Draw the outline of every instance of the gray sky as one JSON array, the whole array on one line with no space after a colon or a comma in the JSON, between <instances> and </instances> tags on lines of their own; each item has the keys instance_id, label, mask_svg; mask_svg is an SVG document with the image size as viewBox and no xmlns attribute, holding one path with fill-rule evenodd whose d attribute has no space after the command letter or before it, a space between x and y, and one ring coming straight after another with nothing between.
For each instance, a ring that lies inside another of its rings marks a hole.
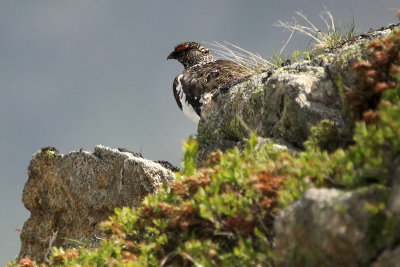
<instances>
[{"instance_id":1,"label":"gray sky","mask_svg":"<svg viewBox=\"0 0 400 267\"><path fill-rule=\"evenodd\" d=\"M296 10L300 10L318 25L323 25L317 15L326 6L338 21L347 22L353 17L359 32L397 22L393 8L399 7L398 0L367 0L307 1L303 0L281 1L244 1L234 0L212 1L136 1L82 0L50 1L0 1L0 188L0 266L13 259L20 249L19 234L14 228L22 228L24 222L30 215L21 202L23 187L27 179L27 168L32 154L45 145L55 146L62 154L82 148L93 151L94 146L98 144L114 147L123 147L143 154L147 158L155 160L167 160L180 167L182 140L195 133L197 128L179 111L172 94L172 80L183 68L177 61L167 61L166 57L177 43L185 41L218 42L228 41L268 58L279 51L290 33L272 25L279 19L290 20ZM285 51L290 54L295 50L307 50L309 39L296 34Z\"/></svg>"}]
</instances>

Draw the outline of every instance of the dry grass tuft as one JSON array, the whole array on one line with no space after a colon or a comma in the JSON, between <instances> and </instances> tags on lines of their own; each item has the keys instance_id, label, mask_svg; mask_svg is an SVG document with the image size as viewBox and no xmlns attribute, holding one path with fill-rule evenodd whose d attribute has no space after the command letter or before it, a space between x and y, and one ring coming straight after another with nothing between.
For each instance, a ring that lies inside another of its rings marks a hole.
<instances>
[{"instance_id":1,"label":"dry grass tuft","mask_svg":"<svg viewBox=\"0 0 400 267\"><path fill-rule=\"evenodd\" d=\"M225 41L223 44L218 42L208 43L211 47L214 47L213 51L220 56L225 59L233 61L239 64L250 71L262 72L262 71L270 68L274 65L271 62L265 59L257 53L250 52L234 44Z\"/></svg>"},{"instance_id":2,"label":"dry grass tuft","mask_svg":"<svg viewBox=\"0 0 400 267\"><path fill-rule=\"evenodd\" d=\"M312 38L312 40L316 43L314 49L334 48L335 47L344 41L353 39L355 37L355 33L354 20L346 27L344 27L344 33L339 25L335 24L335 21L331 12L325 8L322 12L320 12L319 16L325 25L325 30L320 29L313 23L300 11L295 12L300 18L306 22L306 25L299 24L296 17L293 17L293 22L286 22L279 20L275 25L275 26L284 28L289 30L294 31Z\"/></svg>"}]
</instances>

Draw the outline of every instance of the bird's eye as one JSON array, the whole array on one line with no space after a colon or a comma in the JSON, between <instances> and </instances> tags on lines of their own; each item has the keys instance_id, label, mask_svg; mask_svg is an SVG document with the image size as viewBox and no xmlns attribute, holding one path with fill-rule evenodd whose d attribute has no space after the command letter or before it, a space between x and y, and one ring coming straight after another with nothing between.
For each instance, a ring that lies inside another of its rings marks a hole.
<instances>
[{"instance_id":1,"label":"bird's eye","mask_svg":"<svg viewBox=\"0 0 400 267\"><path fill-rule=\"evenodd\" d=\"M176 53L177 52L181 51L182 50L188 49L188 46L186 45L182 45L175 48Z\"/></svg>"}]
</instances>

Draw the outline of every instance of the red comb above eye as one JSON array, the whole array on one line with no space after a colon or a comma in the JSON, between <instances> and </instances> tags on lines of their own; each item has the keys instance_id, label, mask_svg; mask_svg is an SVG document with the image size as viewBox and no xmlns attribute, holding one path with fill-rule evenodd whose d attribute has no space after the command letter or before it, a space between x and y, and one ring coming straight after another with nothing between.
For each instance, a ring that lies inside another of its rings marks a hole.
<instances>
[{"instance_id":1,"label":"red comb above eye","mask_svg":"<svg viewBox=\"0 0 400 267\"><path fill-rule=\"evenodd\" d=\"M183 45L176 47L175 51L177 52L184 49L187 49L189 47L186 45Z\"/></svg>"}]
</instances>

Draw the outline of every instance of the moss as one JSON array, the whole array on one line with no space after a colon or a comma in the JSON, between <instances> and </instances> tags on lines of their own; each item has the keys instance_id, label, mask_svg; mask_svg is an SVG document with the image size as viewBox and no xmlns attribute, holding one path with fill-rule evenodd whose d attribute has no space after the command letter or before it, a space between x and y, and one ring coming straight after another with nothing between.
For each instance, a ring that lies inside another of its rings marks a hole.
<instances>
[{"instance_id":1,"label":"moss","mask_svg":"<svg viewBox=\"0 0 400 267\"><path fill-rule=\"evenodd\" d=\"M373 204L367 203L365 206L366 211L370 214L369 219L367 223L367 234L369 249L368 253L375 253L382 250L384 248L388 248L393 249L400 241L400 217L398 214L394 213L387 208L387 204L389 196L388 191L389 190L383 189L380 196L381 200L378 204Z\"/></svg>"},{"instance_id":2,"label":"moss","mask_svg":"<svg viewBox=\"0 0 400 267\"><path fill-rule=\"evenodd\" d=\"M242 84L238 89L237 87L235 92L231 92L234 98L232 102L233 102L229 107L229 114L231 119L229 121L225 122L224 126L221 130L223 133L224 138L231 140L240 141L249 136L252 131L256 131L256 129L252 129L247 125L254 125L248 121L253 120L253 115L262 107L264 92L262 87L248 88L248 84ZM242 113L238 111L242 110L248 111Z\"/></svg>"},{"instance_id":3,"label":"moss","mask_svg":"<svg viewBox=\"0 0 400 267\"><path fill-rule=\"evenodd\" d=\"M348 212L348 208L342 204L336 204L334 208L335 211L340 213L344 214Z\"/></svg>"},{"instance_id":4,"label":"moss","mask_svg":"<svg viewBox=\"0 0 400 267\"><path fill-rule=\"evenodd\" d=\"M288 111L287 113L288 107L289 104L290 106L290 98L286 97L284 97L283 108L281 117L282 116L283 118L287 117Z\"/></svg>"},{"instance_id":5,"label":"moss","mask_svg":"<svg viewBox=\"0 0 400 267\"><path fill-rule=\"evenodd\" d=\"M287 71L284 67L280 67L275 70L274 71L274 75L282 74L283 73L287 73Z\"/></svg>"},{"instance_id":6,"label":"moss","mask_svg":"<svg viewBox=\"0 0 400 267\"><path fill-rule=\"evenodd\" d=\"M261 105L263 104L264 90L262 87L257 87L252 90L252 93L249 101L246 108L245 109L249 113L246 115L250 116L254 115L258 110L259 112L260 107L259 106L261 101Z\"/></svg>"},{"instance_id":7,"label":"moss","mask_svg":"<svg viewBox=\"0 0 400 267\"><path fill-rule=\"evenodd\" d=\"M318 261L318 250L317 248L311 249L302 247L295 241L293 241L290 245L288 249L289 250L288 257L289 258L284 259L280 259L281 262L285 262L286 266L321 266L321 265Z\"/></svg>"},{"instance_id":8,"label":"moss","mask_svg":"<svg viewBox=\"0 0 400 267\"><path fill-rule=\"evenodd\" d=\"M329 120L322 120L318 125L311 127L309 139L303 144L310 149L317 148L317 149L326 150L329 152L331 152L338 148L340 140L340 134L338 128L335 123Z\"/></svg>"},{"instance_id":9,"label":"moss","mask_svg":"<svg viewBox=\"0 0 400 267\"><path fill-rule=\"evenodd\" d=\"M238 140L236 141L243 140L241 139L245 136L243 135L244 129L243 131L244 127L243 126L244 122L242 118L236 115L230 120L224 130L225 134L226 137L231 140Z\"/></svg>"},{"instance_id":10,"label":"moss","mask_svg":"<svg viewBox=\"0 0 400 267\"><path fill-rule=\"evenodd\" d=\"M337 78L335 81L335 84L338 89L341 99L341 102L344 103L345 92L344 87L343 77L342 77L341 73L338 73Z\"/></svg>"},{"instance_id":11,"label":"moss","mask_svg":"<svg viewBox=\"0 0 400 267\"><path fill-rule=\"evenodd\" d=\"M299 253L299 245L297 241L292 241L290 245L288 251L289 249L288 258L289 256L289 261L292 262L296 262L296 258Z\"/></svg>"},{"instance_id":12,"label":"moss","mask_svg":"<svg viewBox=\"0 0 400 267\"><path fill-rule=\"evenodd\" d=\"M212 142L213 138L212 130L211 129L207 127L202 127L204 128L199 128L198 133L196 136L197 141L202 145L206 145Z\"/></svg>"},{"instance_id":13,"label":"moss","mask_svg":"<svg viewBox=\"0 0 400 267\"><path fill-rule=\"evenodd\" d=\"M393 248L400 240L400 220L399 216L387 211L386 206L386 202L381 202L379 205L366 207L371 214L370 218L368 222L368 235L369 249L370 253L372 253L383 249L384 248Z\"/></svg>"},{"instance_id":14,"label":"moss","mask_svg":"<svg viewBox=\"0 0 400 267\"><path fill-rule=\"evenodd\" d=\"M50 159L51 159L55 157L55 152L53 151L48 150L44 152L46 153L46 156Z\"/></svg>"}]
</instances>

